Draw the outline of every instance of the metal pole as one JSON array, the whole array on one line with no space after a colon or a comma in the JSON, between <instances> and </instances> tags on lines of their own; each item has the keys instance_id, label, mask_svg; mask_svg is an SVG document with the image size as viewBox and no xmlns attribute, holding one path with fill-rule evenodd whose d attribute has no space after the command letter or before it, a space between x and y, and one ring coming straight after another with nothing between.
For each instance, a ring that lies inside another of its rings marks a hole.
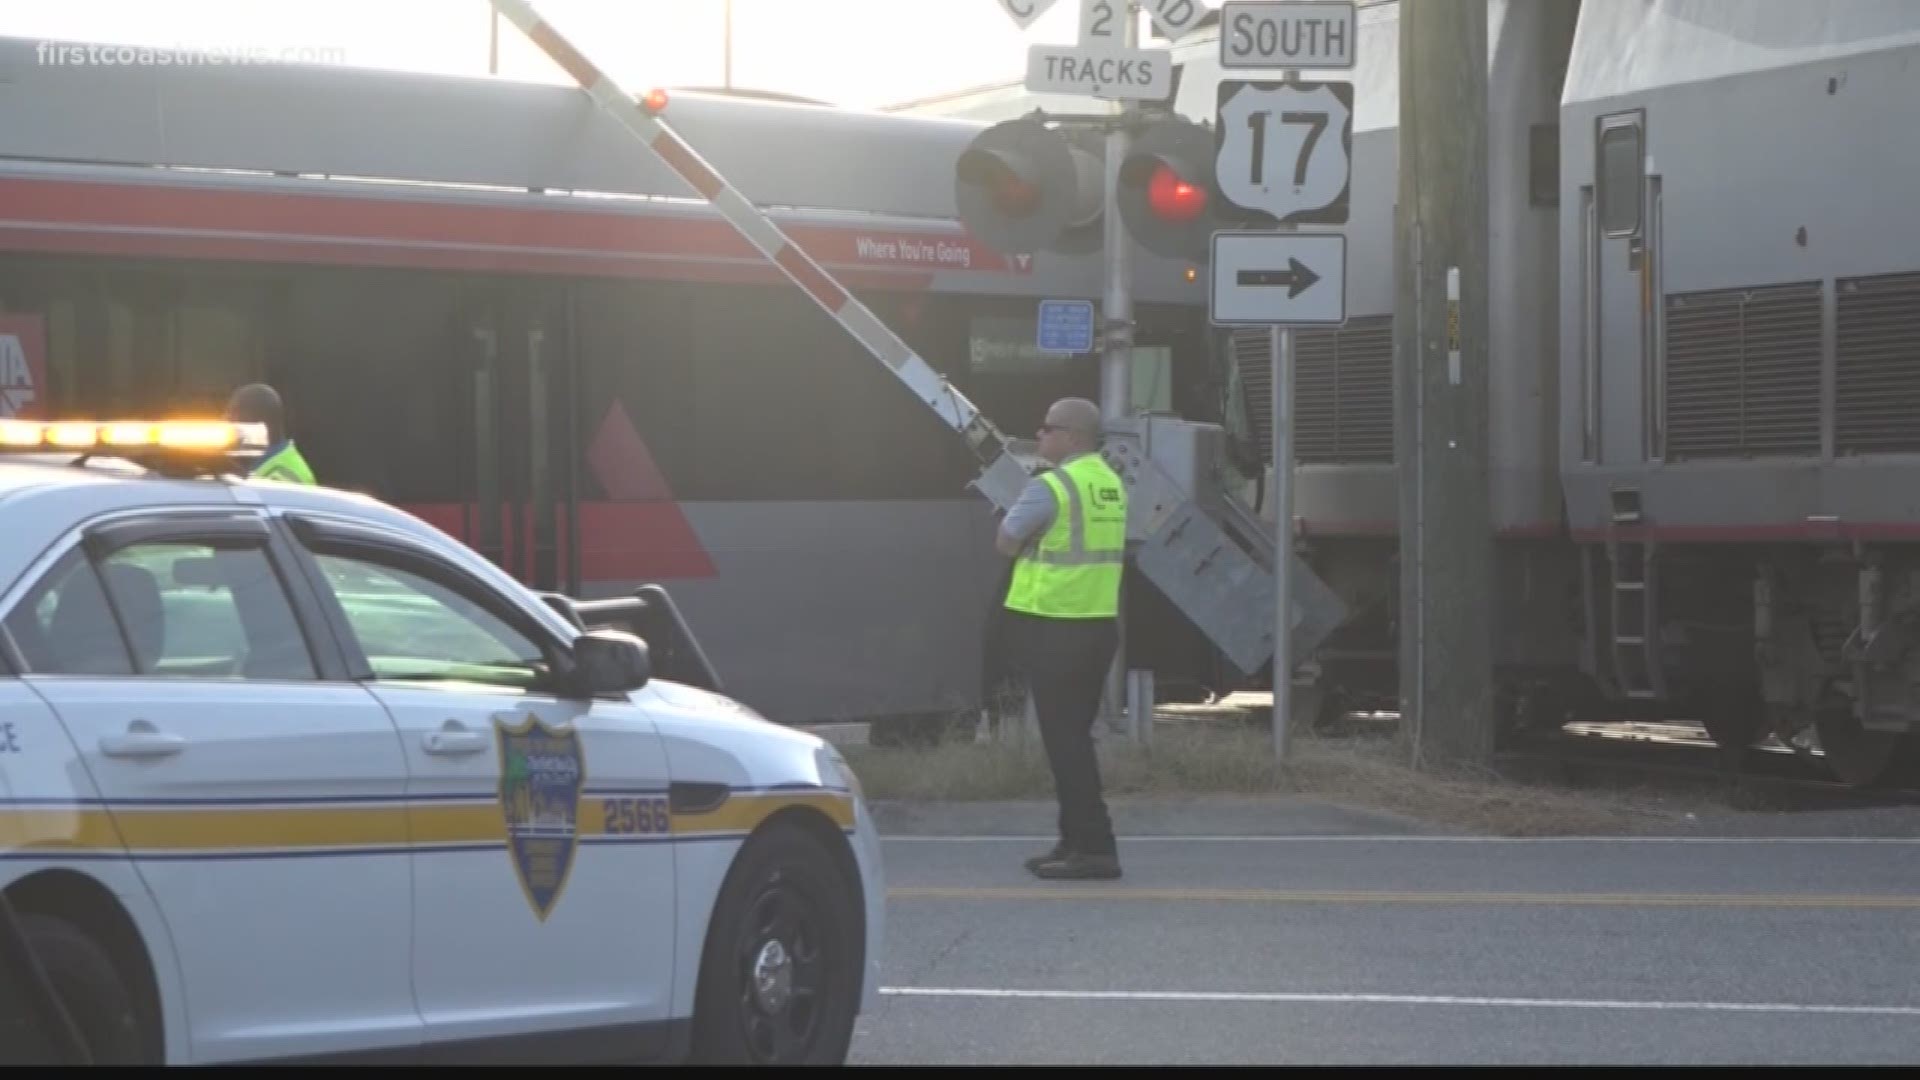
<instances>
[{"instance_id":1,"label":"metal pole","mask_svg":"<svg viewBox=\"0 0 1920 1080\"><path fill-rule=\"evenodd\" d=\"M731 91L733 84L732 74L733 14L733 0L724 0L724 29L723 33L724 53L724 87Z\"/></svg>"},{"instance_id":2,"label":"metal pole","mask_svg":"<svg viewBox=\"0 0 1920 1080\"><path fill-rule=\"evenodd\" d=\"M1295 666L1291 651L1292 615L1291 581L1294 564L1292 537L1294 462L1293 430L1295 330L1272 325L1269 329L1271 415L1273 459L1272 500L1275 525L1274 567L1275 599L1275 626L1272 680L1273 744L1276 763L1285 764L1290 746L1291 674ZM1290 68L1283 73L1284 82L1297 83L1301 72ZM1292 225L1278 225L1278 231L1289 234L1298 230Z\"/></svg>"},{"instance_id":3,"label":"metal pole","mask_svg":"<svg viewBox=\"0 0 1920 1080\"><path fill-rule=\"evenodd\" d=\"M497 9L489 8L490 24L489 61L489 73L498 75L499 38L499 14Z\"/></svg>"},{"instance_id":4,"label":"metal pole","mask_svg":"<svg viewBox=\"0 0 1920 1080\"><path fill-rule=\"evenodd\" d=\"M1292 604L1291 599L1293 474L1294 330L1275 326L1270 328L1272 445L1274 459L1272 484L1275 519L1275 626L1273 662L1273 739L1276 762L1284 763L1287 759L1290 739L1291 675L1294 666L1291 655Z\"/></svg>"},{"instance_id":5,"label":"metal pole","mask_svg":"<svg viewBox=\"0 0 1920 1080\"><path fill-rule=\"evenodd\" d=\"M1131 373L1133 336L1131 243L1118 207L1119 168L1130 147L1130 135L1121 124L1107 134L1103 222L1104 230L1105 283L1103 307L1103 350L1100 371L1101 412L1110 422L1131 416ZM1121 716L1129 719L1130 736L1137 740L1143 735L1134 721L1138 711L1129 708L1126 656L1126 628L1123 609L1116 652L1106 680L1103 712L1110 720ZM1139 14L1127 1L1122 22L1122 46L1128 50L1137 47ZM1124 119L1138 108L1128 99L1116 103L1114 111Z\"/></svg>"}]
</instances>

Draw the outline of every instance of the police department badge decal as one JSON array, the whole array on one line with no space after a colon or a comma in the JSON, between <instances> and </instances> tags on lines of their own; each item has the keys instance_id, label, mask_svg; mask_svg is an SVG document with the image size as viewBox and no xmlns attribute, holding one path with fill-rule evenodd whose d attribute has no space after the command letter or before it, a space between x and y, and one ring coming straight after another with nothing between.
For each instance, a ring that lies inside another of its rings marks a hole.
<instances>
[{"instance_id":1,"label":"police department badge decal","mask_svg":"<svg viewBox=\"0 0 1920 1080\"><path fill-rule=\"evenodd\" d=\"M552 729L536 717L529 716L518 726L495 720L501 767L500 798L510 856L530 905L542 922L548 917L565 886L577 848L579 807L585 776L584 756L577 731Z\"/></svg>"}]
</instances>

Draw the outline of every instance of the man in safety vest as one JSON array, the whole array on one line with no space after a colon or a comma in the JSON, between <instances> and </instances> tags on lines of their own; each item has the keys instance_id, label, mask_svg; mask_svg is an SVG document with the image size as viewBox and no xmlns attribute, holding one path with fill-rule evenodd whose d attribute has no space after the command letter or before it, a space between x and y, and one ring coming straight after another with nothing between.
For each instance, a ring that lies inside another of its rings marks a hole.
<instances>
[{"instance_id":1,"label":"man in safety vest","mask_svg":"<svg viewBox=\"0 0 1920 1080\"><path fill-rule=\"evenodd\" d=\"M1059 841L1051 852L1027 860L1027 869L1043 878L1118 878L1121 873L1111 824L1104 801L1092 735L1106 676L1118 645L1118 612L1125 553L1127 498L1124 484L1098 453L1102 419L1097 405L1084 399L1070 398L1054 402L1039 430L1040 454L1055 466L1030 481L999 527L996 547L1016 559L1005 601L1007 631L1027 680L1053 775L1059 807Z\"/></svg>"},{"instance_id":2,"label":"man in safety vest","mask_svg":"<svg viewBox=\"0 0 1920 1080\"><path fill-rule=\"evenodd\" d=\"M267 426L269 446L249 476L313 485L316 481L313 473L285 429L284 410L280 395L269 385L256 383L241 387L233 393L228 404L226 419L237 423L259 423Z\"/></svg>"}]
</instances>

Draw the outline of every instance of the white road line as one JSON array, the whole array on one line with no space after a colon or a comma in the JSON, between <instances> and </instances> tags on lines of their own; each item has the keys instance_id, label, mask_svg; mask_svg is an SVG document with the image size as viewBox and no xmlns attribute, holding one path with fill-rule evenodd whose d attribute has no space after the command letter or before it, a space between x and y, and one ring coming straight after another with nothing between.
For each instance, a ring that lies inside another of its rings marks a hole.
<instances>
[{"instance_id":1,"label":"white road line","mask_svg":"<svg viewBox=\"0 0 1920 1080\"><path fill-rule=\"evenodd\" d=\"M1920 837L1764 837L1578 836L1516 837L1445 835L1282 834L1278 835L1121 835L1118 842L1131 845L1146 843L1244 843L1361 842L1513 844L1702 844L1735 845L1821 844L1832 845L1920 845ZM882 835L883 843L998 843L1045 844L1055 839L1052 835Z\"/></svg>"},{"instance_id":2,"label":"white road line","mask_svg":"<svg viewBox=\"0 0 1920 1080\"><path fill-rule=\"evenodd\" d=\"M899 997L1225 1003L1382 1004L1434 1006L1771 1013L1920 1017L1920 1006L1861 1006L1750 1002L1639 1001L1422 995L1198 991L1086 991L1062 990L915 987L881 987L880 994Z\"/></svg>"}]
</instances>

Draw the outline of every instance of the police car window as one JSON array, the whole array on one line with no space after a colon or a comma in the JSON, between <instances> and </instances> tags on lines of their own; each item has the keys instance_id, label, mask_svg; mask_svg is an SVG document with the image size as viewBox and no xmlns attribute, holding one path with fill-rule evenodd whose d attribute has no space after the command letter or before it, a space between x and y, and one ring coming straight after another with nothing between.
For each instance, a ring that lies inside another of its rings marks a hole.
<instances>
[{"instance_id":1,"label":"police car window","mask_svg":"<svg viewBox=\"0 0 1920 1080\"><path fill-rule=\"evenodd\" d=\"M315 555L376 678L384 680L475 682L526 688L539 686L551 670L539 646L470 598L431 579L403 569L342 556Z\"/></svg>"},{"instance_id":2,"label":"police car window","mask_svg":"<svg viewBox=\"0 0 1920 1080\"><path fill-rule=\"evenodd\" d=\"M199 543L164 542L134 545L117 551L102 562L101 572L114 605L124 622L140 674L184 678L236 678L270 680L313 680L317 670L280 581L264 550L258 548L218 549Z\"/></svg>"},{"instance_id":3,"label":"police car window","mask_svg":"<svg viewBox=\"0 0 1920 1080\"><path fill-rule=\"evenodd\" d=\"M5 627L31 674L122 676L133 674L132 662L91 563L77 550L68 554L23 598L5 620Z\"/></svg>"}]
</instances>

